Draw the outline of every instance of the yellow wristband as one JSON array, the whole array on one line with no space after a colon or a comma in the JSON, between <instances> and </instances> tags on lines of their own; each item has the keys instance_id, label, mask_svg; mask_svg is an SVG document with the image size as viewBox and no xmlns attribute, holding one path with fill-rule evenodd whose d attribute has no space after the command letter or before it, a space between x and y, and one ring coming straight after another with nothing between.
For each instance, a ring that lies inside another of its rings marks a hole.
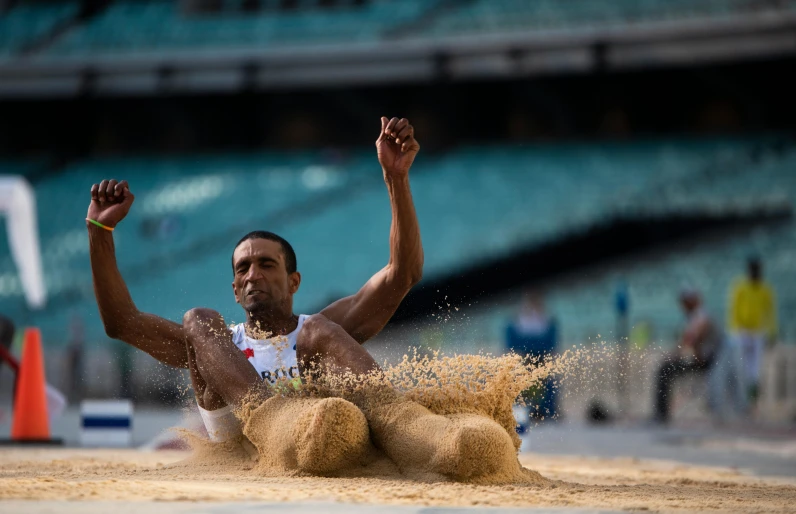
<instances>
[{"instance_id":1,"label":"yellow wristband","mask_svg":"<svg viewBox=\"0 0 796 514\"><path fill-rule=\"evenodd\" d=\"M102 224L97 221L87 218L85 220L99 227L112 232L114 228L106 226Z\"/></svg>"}]
</instances>

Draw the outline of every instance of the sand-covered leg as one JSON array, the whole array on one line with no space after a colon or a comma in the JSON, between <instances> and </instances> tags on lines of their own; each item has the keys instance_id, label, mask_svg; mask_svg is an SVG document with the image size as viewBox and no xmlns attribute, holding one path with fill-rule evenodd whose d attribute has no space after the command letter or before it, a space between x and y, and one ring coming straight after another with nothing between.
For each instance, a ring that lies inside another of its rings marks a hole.
<instances>
[{"instance_id":1,"label":"sand-covered leg","mask_svg":"<svg viewBox=\"0 0 796 514\"><path fill-rule=\"evenodd\" d=\"M302 375L311 374L362 376L379 371L379 367L368 351L339 325L320 314L314 314L306 319L297 338L296 352Z\"/></svg>"},{"instance_id":2,"label":"sand-covered leg","mask_svg":"<svg viewBox=\"0 0 796 514\"><path fill-rule=\"evenodd\" d=\"M393 460L403 469L419 469L448 476L457 480L467 480L493 474L510 475L518 473L520 469L512 439L500 425L487 417L469 414L443 416L434 413L420 404L410 401L395 401L372 406L366 410L374 441Z\"/></svg>"},{"instance_id":3,"label":"sand-covered leg","mask_svg":"<svg viewBox=\"0 0 796 514\"><path fill-rule=\"evenodd\" d=\"M473 414L457 414L444 416L448 422L446 429L440 438L431 465L444 474L462 480L491 476L495 478L507 478L521 469L514 443L505 429L489 417Z\"/></svg>"},{"instance_id":4,"label":"sand-covered leg","mask_svg":"<svg viewBox=\"0 0 796 514\"><path fill-rule=\"evenodd\" d=\"M232 336L222 316L217 312L209 309L195 308L187 312L183 318L183 325L189 350L192 378L200 406L209 409L216 409L225 405L238 406L248 396L257 393L264 397L269 396L266 387L257 372L232 341ZM205 405L205 399L209 400L208 389L212 392L213 400Z\"/></svg>"},{"instance_id":5,"label":"sand-covered leg","mask_svg":"<svg viewBox=\"0 0 796 514\"><path fill-rule=\"evenodd\" d=\"M304 398L279 396L271 398L245 414L244 434L257 448L260 455L260 464L265 468L280 470L295 470L316 474L327 474L357 463L369 447L369 431L366 419L358 407L342 398Z\"/></svg>"}]
</instances>

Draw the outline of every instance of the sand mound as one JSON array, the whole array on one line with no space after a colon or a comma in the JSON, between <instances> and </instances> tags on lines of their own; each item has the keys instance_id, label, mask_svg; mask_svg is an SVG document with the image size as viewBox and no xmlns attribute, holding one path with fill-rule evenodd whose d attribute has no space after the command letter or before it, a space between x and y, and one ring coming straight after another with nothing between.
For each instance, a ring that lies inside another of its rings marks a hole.
<instances>
[{"instance_id":1,"label":"sand mound","mask_svg":"<svg viewBox=\"0 0 796 514\"><path fill-rule=\"evenodd\" d=\"M511 439L504 429L492 420L483 416L470 414L446 416L450 423L445 432L439 439L432 463L444 474L461 481L476 481L480 483L513 483L527 480L532 477L522 474L515 447Z\"/></svg>"},{"instance_id":2,"label":"sand mound","mask_svg":"<svg viewBox=\"0 0 796 514\"><path fill-rule=\"evenodd\" d=\"M306 381L298 390L285 384L277 384L278 395L263 402L258 399L248 401L236 412L244 423L243 432L259 453L258 471L266 476L302 473L321 475L372 476L377 468L384 476L413 478L419 480L452 480L464 482L498 484L545 482L540 475L523 469L516 458L520 441L515 432L512 405L521 391L547 374L515 357L421 355L416 352L401 363L368 376L346 376L312 373L326 378ZM213 444L202 447L203 460L213 460ZM235 453L222 444L218 450L226 458Z\"/></svg>"},{"instance_id":3,"label":"sand mound","mask_svg":"<svg viewBox=\"0 0 796 514\"><path fill-rule=\"evenodd\" d=\"M498 424L486 416L472 414L438 415L414 401L404 400L373 407L366 410L374 442L397 465L404 477L420 479L434 474L460 481L484 483L512 483L544 480L538 475L524 473L518 461L516 448L509 434Z\"/></svg>"},{"instance_id":4,"label":"sand mound","mask_svg":"<svg viewBox=\"0 0 796 514\"><path fill-rule=\"evenodd\" d=\"M246 419L243 432L259 451L260 459L259 468L269 472L280 471L286 472L297 471L315 474L324 474L357 464L360 458L369 448L369 432L367 422L361 411L353 404L341 398L307 398L278 396L269 399L244 415Z\"/></svg>"},{"instance_id":5,"label":"sand mound","mask_svg":"<svg viewBox=\"0 0 796 514\"><path fill-rule=\"evenodd\" d=\"M446 356L437 352L425 353L414 350L399 363L367 376L357 376L310 372L300 388L286 381L276 383L274 396L265 401L253 396L235 412L243 422L245 438L226 444L214 444L187 433L182 434L194 451L194 456L188 464L198 466L228 465L254 471L262 476L293 476L305 474L345 477L370 476L394 479L399 477L422 481L454 481L478 484L542 484L547 481L537 473L523 468L516 457L521 442L516 433L512 407L523 390L538 385L551 374L571 368L576 361L568 352L554 360L530 361L519 356L459 355Z\"/></svg>"}]
</instances>

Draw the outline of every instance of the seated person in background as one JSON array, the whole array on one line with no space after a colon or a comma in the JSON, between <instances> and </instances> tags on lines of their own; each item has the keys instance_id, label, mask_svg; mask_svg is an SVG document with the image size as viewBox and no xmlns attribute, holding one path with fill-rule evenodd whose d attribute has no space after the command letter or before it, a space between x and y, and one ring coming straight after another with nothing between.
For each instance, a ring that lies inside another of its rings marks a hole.
<instances>
[{"instance_id":1,"label":"seated person in background","mask_svg":"<svg viewBox=\"0 0 796 514\"><path fill-rule=\"evenodd\" d=\"M671 391L674 381L680 376L690 373L703 373L709 370L713 363L715 355L722 344L723 334L721 329L703 308L701 295L696 289L686 288L679 295L680 304L687 318L687 324L679 342L677 354L667 357L659 369L655 394L655 402L654 421L661 423L668 423L669 417Z\"/></svg>"},{"instance_id":2,"label":"seated person in background","mask_svg":"<svg viewBox=\"0 0 796 514\"><path fill-rule=\"evenodd\" d=\"M534 359L544 360L556 352L557 338L557 321L546 312L543 298L541 294L529 291L525 293L523 303L517 316L508 326L506 332L506 341L507 349L525 357L529 360ZM553 377L548 377L541 386L541 402L533 388L523 392L523 398L530 408L529 418L539 420L554 418L557 413L556 405L557 393L554 383Z\"/></svg>"}]
</instances>

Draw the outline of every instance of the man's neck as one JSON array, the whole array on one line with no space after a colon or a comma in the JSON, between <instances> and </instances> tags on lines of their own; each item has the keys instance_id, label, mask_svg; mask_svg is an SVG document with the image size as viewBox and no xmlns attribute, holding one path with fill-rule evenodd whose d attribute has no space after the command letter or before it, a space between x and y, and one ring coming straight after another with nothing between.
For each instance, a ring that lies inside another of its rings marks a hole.
<instances>
[{"instance_id":1,"label":"man's neck","mask_svg":"<svg viewBox=\"0 0 796 514\"><path fill-rule=\"evenodd\" d=\"M254 313L247 313L247 327L252 331L260 334L270 332L272 336L286 335L294 331L298 324L298 316L292 314L277 316Z\"/></svg>"}]
</instances>

